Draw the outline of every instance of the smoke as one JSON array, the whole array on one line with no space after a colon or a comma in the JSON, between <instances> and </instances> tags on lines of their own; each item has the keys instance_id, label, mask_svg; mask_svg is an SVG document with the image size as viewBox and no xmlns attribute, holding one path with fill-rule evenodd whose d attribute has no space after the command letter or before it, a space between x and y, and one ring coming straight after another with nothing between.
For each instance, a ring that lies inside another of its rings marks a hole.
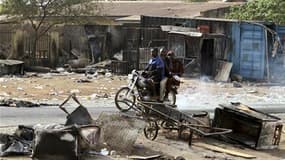
<instances>
[{"instance_id":1,"label":"smoke","mask_svg":"<svg viewBox=\"0 0 285 160\"><path fill-rule=\"evenodd\" d=\"M238 88L234 87L232 83L222 83L213 81L207 77L203 77L199 79L187 79L180 87L178 91L179 93L177 96L177 105L179 110L212 110L219 106L219 104L229 104L232 102L240 102L244 104L255 106L259 106L279 104L285 104L285 86L263 86L260 84L253 82L241 82L242 88Z\"/></svg>"}]
</instances>

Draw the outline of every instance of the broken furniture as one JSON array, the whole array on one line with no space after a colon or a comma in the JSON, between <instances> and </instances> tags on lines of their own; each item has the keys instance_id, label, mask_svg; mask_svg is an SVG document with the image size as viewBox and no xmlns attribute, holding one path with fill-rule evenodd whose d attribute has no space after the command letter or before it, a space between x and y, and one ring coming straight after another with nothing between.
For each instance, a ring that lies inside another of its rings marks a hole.
<instances>
[{"instance_id":1,"label":"broken furniture","mask_svg":"<svg viewBox=\"0 0 285 160\"><path fill-rule=\"evenodd\" d=\"M72 94L58 107L62 110L67 114L67 120L65 124L66 126L75 124L80 125L85 125L92 124L93 122L93 120L87 109L82 105L76 97L75 94ZM70 99L73 99L79 106L71 113L68 112L64 106Z\"/></svg>"},{"instance_id":2,"label":"broken furniture","mask_svg":"<svg viewBox=\"0 0 285 160\"><path fill-rule=\"evenodd\" d=\"M107 148L126 153L131 151L134 144L140 132L144 128L145 124L144 122L135 118L119 115L121 114L113 114L101 113L98 119L93 120L87 109L78 101L75 94L71 94L59 107L67 114L67 120L65 125L85 125L90 126L94 125L100 127L100 140L96 140L95 142L101 142L99 147L107 147ZM70 113L67 110L64 106L71 98L80 106Z\"/></svg>"},{"instance_id":3,"label":"broken furniture","mask_svg":"<svg viewBox=\"0 0 285 160\"><path fill-rule=\"evenodd\" d=\"M99 141L100 132L100 128L96 126L89 125L87 126L70 126L58 129L44 129L40 131L36 131L35 146L33 150L33 154L32 156L34 160L49 160L53 159L60 160L78 160L85 156L88 151L95 148Z\"/></svg>"},{"instance_id":4,"label":"broken furniture","mask_svg":"<svg viewBox=\"0 0 285 160\"><path fill-rule=\"evenodd\" d=\"M101 131L100 127L95 124L91 116L86 108L82 106L76 97L75 94L71 94L59 107L67 114L67 120L65 124L66 127L62 128L50 129L44 129L36 131L35 146L33 154L33 159L38 160L48 160L52 159L63 160L78 160L85 156L88 151L96 149L99 144L100 133ZM79 105L73 112L69 113L64 106L71 98Z\"/></svg>"},{"instance_id":5,"label":"broken furniture","mask_svg":"<svg viewBox=\"0 0 285 160\"><path fill-rule=\"evenodd\" d=\"M280 119L274 116L267 114L263 113L243 104L239 103L234 103L230 105L219 105L223 108L216 108L215 112L214 123L213 121L215 127L220 127L225 128L232 129L232 133L225 135L229 138L255 149L270 149L277 148L279 144L281 136L282 128L282 124Z\"/></svg>"}]
</instances>

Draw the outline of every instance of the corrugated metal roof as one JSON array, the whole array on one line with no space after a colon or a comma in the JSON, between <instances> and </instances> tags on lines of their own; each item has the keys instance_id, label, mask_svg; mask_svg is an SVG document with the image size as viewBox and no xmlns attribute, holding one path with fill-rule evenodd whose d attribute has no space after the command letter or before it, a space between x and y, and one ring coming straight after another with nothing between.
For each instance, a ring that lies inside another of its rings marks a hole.
<instances>
[{"instance_id":1,"label":"corrugated metal roof","mask_svg":"<svg viewBox=\"0 0 285 160\"><path fill-rule=\"evenodd\" d=\"M197 32L183 32L175 31L171 31L167 33L174 34L178 34L192 37L202 37L203 35L203 33Z\"/></svg>"},{"instance_id":2,"label":"corrugated metal roof","mask_svg":"<svg viewBox=\"0 0 285 160\"><path fill-rule=\"evenodd\" d=\"M24 62L23 61L15 60L6 60L0 59L0 66L1 64L8 65L13 65L24 64Z\"/></svg>"},{"instance_id":3,"label":"corrugated metal roof","mask_svg":"<svg viewBox=\"0 0 285 160\"><path fill-rule=\"evenodd\" d=\"M120 16L143 15L150 16L173 17L182 17L189 18L199 16L201 12L213 9L223 8L239 4L241 4L242 3L237 3L207 2L196 2L190 3L174 1L175 2L169 2L149 1L114 1L110 2L100 2L101 12L100 14L108 16Z\"/></svg>"}]
</instances>

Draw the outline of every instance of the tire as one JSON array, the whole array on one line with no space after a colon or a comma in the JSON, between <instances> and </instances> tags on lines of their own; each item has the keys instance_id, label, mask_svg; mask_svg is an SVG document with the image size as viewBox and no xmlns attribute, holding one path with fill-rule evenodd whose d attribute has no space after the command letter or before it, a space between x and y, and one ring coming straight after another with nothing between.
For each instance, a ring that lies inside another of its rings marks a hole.
<instances>
[{"instance_id":1,"label":"tire","mask_svg":"<svg viewBox=\"0 0 285 160\"><path fill-rule=\"evenodd\" d=\"M130 110L135 104L135 97L133 93L130 93L128 97L125 96L130 92L130 89L128 87L124 87L117 91L117 92L115 96L115 104L118 109L122 112L126 112Z\"/></svg>"},{"instance_id":2,"label":"tire","mask_svg":"<svg viewBox=\"0 0 285 160\"><path fill-rule=\"evenodd\" d=\"M175 106L176 102L176 93L175 92L171 90L168 94L167 97L167 101L164 101L164 103L168 105Z\"/></svg>"},{"instance_id":3,"label":"tire","mask_svg":"<svg viewBox=\"0 0 285 160\"><path fill-rule=\"evenodd\" d=\"M152 140L152 141L156 139L158 134L159 129L158 125L156 121L149 121L144 129L144 134L147 139Z\"/></svg>"}]
</instances>

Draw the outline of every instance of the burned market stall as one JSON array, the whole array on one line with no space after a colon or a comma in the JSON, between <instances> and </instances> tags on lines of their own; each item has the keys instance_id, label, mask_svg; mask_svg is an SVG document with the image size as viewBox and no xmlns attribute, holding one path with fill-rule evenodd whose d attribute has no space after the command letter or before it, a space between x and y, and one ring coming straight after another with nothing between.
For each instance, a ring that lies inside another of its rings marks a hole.
<instances>
[{"instance_id":1,"label":"burned market stall","mask_svg":"<svg viewBox=\"0 0 285 160\"><path fill-rule=\"evenodd\" d=\"M230 73L239 75L247 79L264 80L271 80L272 78L271 73L275 70L272 66L277 64L281 70L283 70L284 58L282 53L281 42L278 37L282 36L282 27L279 26L279 33L275 25L267 25L263 23L238 21L232 20L205 18L179 18L157 17L142 16L141 25L142 29L141 34L142 44L141 48L154 47L165 47L172 50L176 53L177 58L181 59L184 64L186 75L192 74L193 70L198 70L201 75L211 76L218 80L227 81ZM274 48L278 51L276 56L274 58ZM140 64L145 63L144 59L140 58ZM154 29L157 32L154 34ZM277 47L274 47L275 43Z\"/></svg>"},{"instance_id":2,"label":"burned market stall","mask_svg":"<svg viewBox=\"0 0 285 160\"><path fill-rule=\"evenodd\" d=\"M0 59L15 59L24 61L26 67L31 68L35 66L47 67L52 68L65 66L67 64L73 68L83 68L90 64L94 64L106 60L111 60L112 64L110 69L114 73L124 74L136 67L138 59L137 53L140 39L139 34L139 19L134 21L130 19L119 19L122 17L107 17L95 16L93 17L88 17L88 23L79 25L71 24L63 24L55 26L48 32L39 38L36 48L36 53L32 53L34 42L33 32L31 26L27 24L18 24L12 21L4 24L0 24ZM87 18L85 17L77 17L80 18Z\"/></svg>"}]
</instances>

